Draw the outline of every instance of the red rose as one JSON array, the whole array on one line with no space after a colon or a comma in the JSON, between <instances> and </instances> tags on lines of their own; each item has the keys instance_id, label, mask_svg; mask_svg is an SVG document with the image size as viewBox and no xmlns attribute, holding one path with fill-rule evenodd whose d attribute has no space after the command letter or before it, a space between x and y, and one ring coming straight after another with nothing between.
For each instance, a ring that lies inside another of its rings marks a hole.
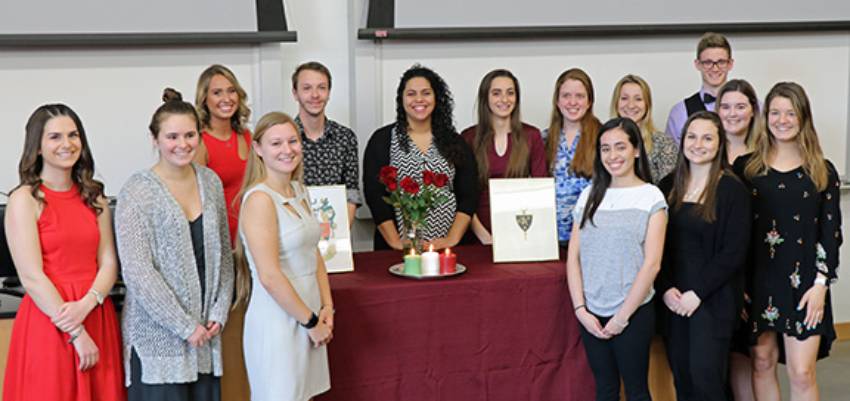
<instances>
[{"instance_id":1,"label":"red rose","mask_svg":"<svg viewBox=\"0 0 850 401\"><path fill-rule=\"evenodd\" d=\"M379 175L379 181L386 185L389 188L391 184L394 188L397 180L398 172L397 167L389 166L389 165L381 168ZM389 189L392 191L393 189Z\"/></svg>"},{"instance_id":2,"label":"red rose","mask_svg":"<svg viewBox=\"0 0 850 401\"><path fill-rule=\"evenodd\" d=\"M398 185L396 181L390 181L385 184L388 190L388 191L392 192L396 190L398 187Z\"/></svg>"},{"instance_id":3,"label":"red rose","mask_svg":"<svg viewBox=\"0 0 850 401\"><path fill-rule=\"evenodd\" d=\"M439 188L440 188L446 185L448 181L448 176L445 174L440 173L435 175L434 180L434 185Z\"/></svg>"},{"instance_id":4,"label":"red rose","mask_svg":"<svg viewBox=\"0 0 850 401\"><path fill-rule=\"evenodd\" d=\"M410 177L404 177L400 182L401 188L406 192L412 195L416 195L419 191L419 184L415 180Z\"/></svg>"},{"instance_id":5,"label":"red rose","mask_svg":"<svg viewBox=\"0 0 850 401\"><path fill-rule=\"evenodd\" d=\"M426 185L430 185L434 183L435 175L435 173L429 170L424 170L422 173L423 180L423 184Z\"/></svg>"}]
</instances>

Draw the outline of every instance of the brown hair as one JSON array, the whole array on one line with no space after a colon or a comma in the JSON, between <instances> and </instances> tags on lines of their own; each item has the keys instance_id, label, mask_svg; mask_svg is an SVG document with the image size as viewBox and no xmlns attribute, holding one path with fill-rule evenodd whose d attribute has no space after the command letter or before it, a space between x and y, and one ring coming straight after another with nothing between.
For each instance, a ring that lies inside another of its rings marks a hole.
<instances>
[{"instance_id":1,"label":"brown hair","mask_svg":"<svg viewBox=\"0 0 850 401\"><path fill-rule=\"evenodd\" d=\"M512 144L505 174L505 178L520 178L529 176L529 154L528 139L523 127L520 115L520 87L517 79L510 71L503 69L497 69L490 72L483 77L478 90L477 107L478 123L475 129L475 137L473 145L473 149L478 166L478 171L480 188L486 188L490 176L489 167L488 149L493 143L495 134L492 122L492 112L489 106L489 94L492 82L499 77L509 78L514 86L516 98L515 104L510 116L510 130L509 134Z\"/></svg>"},{"instance_id":2,"label":"brown hair","mask_svg":"<svg viewBox=\"0 0 850 401\"><path fill-rule=\"evenodd\" d=\"M760 128L761 122L759 103L754 89L746 80L738 79L734 79L725 83L719 90L716 98L717 100L716 110L720 109L723 96L727 93L734 92L738 92L744 95L747 99L753 111L753 115L748 126L744 142L748 150L752 149L755 136Z\"/></svg>"},{"instance_id":3,"label":"brown hair","mask_svg":"<svg viewBox=\"0 0 850 401\"><path fill-rule=\"evenodd\" d=\"M553 97L553 105L546 144L547 163L550 173L554 168L558 145L560 141L563 124L563 117L558 107L560 88L566 80L575 80L581 82L587 92L589 106L580 123L581 127L581 134L570 169L575 174L586 177L592 177L593 173L596 142L601 122L593 115L594 91L590 77L582 70L578 68L573 68L563 72L556 81Z\"/></svg>"},{"instance_id":4,"label":"brown hair","mask_svg":"<svg viewBox=\"0 0 850 401\"><path fill-rule=\"evenodd\" d=\"M775 141L767 123L770 112L771 102L778 97L786 98L790 101L799 121L800 130L796 137L796 141L801 153L805 173L810 177L818 191L824 191L828 183L828 173L827 166L813 123L813 119L809 100L803 88L795 82L781 82L774 85L768 94L764 103L765 109L763 114L765 123L763 127L756 136L753 153L746 165L744 172L745 177L751 179L756 176L766 174L769 168L768 159Z\"/></svg>"},{"instance_id":5,"label":"brown hair","mask_svg":"<svg viewBox=\"0 0 850 401\"><path fill-rule=\"evenodd\" d=\"M149 128L151 134L155 139L158 138L162 123L168 115L186 115L190 116L195 120L196 130L200 135L201 127L200 122L195 108L189 103L182 100L182 96L179 92L172 88L165 88L163 92L162 99L164 103L156 110L152 117Z\"/></svg>"},{"instance_id":6,"label":"brown hair","mask_svg":"<svg viewBox=\"0 0 850 401\"><path fill-rule=\"evenodd\" d=\"M246 257L243 243L240 239L236 244L235 252L236 272L236 295L233 306L236 306L243 302L247 303L251 292L251 277ZM249 153L241 188L234 200L235 207L238 207L246 192L266 178L265 163L252 149ZM259 144L267 131L273 126L285 124L290 124L297 129L293 119L289 115L279 112L271 112L262 116L258 122L252 138L253 143ZM292 175L292 180L302 182L303 172L303 159ZM301 141L300 135L296 135L297 141Z\"/></svg>"},{"instance_id":7,"label":"brown hair","mask_svg":"<svg viewBox=\"0 0 850 401\"><path fill-rule=\"evenodd\" d=\"M331 75L329 69L321 63L314 61L310 61L301 64L296 68L291 77L292 85L292 89L297 89L298 79L300 72L307 70L315 71L322 74L327 78L328 82L328 89L331 90L332 80Z\"/></svg>"},{"instance_id":8,"label":"brown hair","mask_svg":"<svg viewBox=\"0 0 850 401\"><path fill-rule=\"evenodd\" d=\"M730 44L725 36L721 34L713 32L707 32L703 34L698 43L696 57L698 59L703 51L710 48L721 48L725 50L730 58L732 57L732 53Z\"/></svg>"},{"instance_id":9,"label":"brown hair","mask_svg":"<svg viewBox=\"0 0 850 401\"><path fill-rule=\"evenodd\" d=\"M639 85L645 106L645 113L641 121L635 121L640 128L646 153L651 153L653 146L652 134L656 131L652 118L652 98L650 89L648 84L642 77L632 74L628 74L619 80L614 88L611 103L611 117L620 117L618 109L618 104L621 90L624 85L629 83Z\"/></svg>"},{"instance_id":10,"label":"brown hair","mask_svg":"<svg viewBox=\"0 0 850 401\"><path fill-rule=\"evenodd\" d=\"M80 139L81 145L79 158L72 167L71 176L72 181L79 189L80 195L85 204L99 215L102 211L99 201L104 196L104 185L99 181L94 179L94 161L87 140L85 130L79 117L72 109L63 104L47 104L39 107L32 113L26 124L24 146L18 166L19 183L11 192L25 185L29 185L32 196L39 202L45 202L39 193L42 182L40 175L43 168L43 161L40 151L45 127L49 120L61 116L69 117L74 123Z\"/></svg>"},{"instance_id":11,"label":"brown hair","mask_svg":"<svg viewBox=\"0 0 850 401\"><path fill-rule=\"evenodd\" d=\"M717 153L712 161L707 181L698 201L694 207L693 212L706 222L711 223L716 220L716 202L717 188L723 175L735 176L729 169L726 148L727 139L721 120L716 113L708 111L700 111L690 116L684 125L681 137L676 167L674 171L672 191L668 194L667 201L673 211L678 210L683 204L689 181L691 177L690 163L684 155L684 143L687 131L692 122L696 120L706 120L711 122L717 130L718 136L718 148Z\"/></svg>"},{"instance_id":12,"label":"brown hair","mask_svg":"<svg viewBox=\"0 0 850 401\"><path fill-rule=\"evenodd\" d=\"M247 104L247 94L240 84L231 70L222 65L216 64L210 66L201 73L198 80L195 96L195 106L201 123L204 128L210 127L210 122L211 116L206 104L210 83L214 76L220 75L227 79L235 88L239 98L237 110L231 118L230 123L232 129L240 134L247 130L247 124L251 111Z\"/></svg>"}]
</instances>

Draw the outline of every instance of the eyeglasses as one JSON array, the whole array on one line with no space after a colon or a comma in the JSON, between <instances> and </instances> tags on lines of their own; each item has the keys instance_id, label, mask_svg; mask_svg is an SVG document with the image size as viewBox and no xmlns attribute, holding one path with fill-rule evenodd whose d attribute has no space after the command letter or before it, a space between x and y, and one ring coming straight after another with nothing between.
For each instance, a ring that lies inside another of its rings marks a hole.
<instances>
[{"instance_id":1,"label":"eyeglasses","mask_svg":"<svg viewBox=\"0 0 850 401\"><path fill-rule=\"evenodd\" d=\"M721 69L725 69L729 66L730 60L728 59L710 60L697 60L704 69L710 69L716 66Z\"/></svg>"}]
</instances>

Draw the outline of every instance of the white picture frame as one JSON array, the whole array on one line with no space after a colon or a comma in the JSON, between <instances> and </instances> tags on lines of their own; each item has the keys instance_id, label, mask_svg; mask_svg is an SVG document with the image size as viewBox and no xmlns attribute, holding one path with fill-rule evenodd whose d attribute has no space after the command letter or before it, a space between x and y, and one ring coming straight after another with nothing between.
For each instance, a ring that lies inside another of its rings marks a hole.
<instances>
[{"instance_id":1,"label":"white picture frame","mask_svg":"<svg viewBox=\"0 0 850 401\"><path fill-rule=\"evenodd\" d=\"M321 255L324 260L327 272L332 273L349 272L354 270L352 245L349 225L348 206L345 186L341 185L331 186L307 186L312 210L320 225L320 239L318 247Z\"/></svg>"},{"instance_id":2,"label":"white picture frame","mask_svg":"<svg viewBox=\"0 0 850 401\"><path fill-rule=\"evenodd\" d=\"M526 262L558 260L559 256L555 200L555 187L554 178L535 178L489 179L491 226L493 242L493 263L512 262Z\"/></svg>"}]
</instances>

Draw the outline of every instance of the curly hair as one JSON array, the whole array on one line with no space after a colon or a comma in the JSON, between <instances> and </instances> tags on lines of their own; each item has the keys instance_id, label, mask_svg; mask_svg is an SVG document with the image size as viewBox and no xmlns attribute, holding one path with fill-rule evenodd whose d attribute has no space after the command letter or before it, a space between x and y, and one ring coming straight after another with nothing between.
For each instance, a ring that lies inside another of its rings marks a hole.
<instances>
[{"instance_id":1,"label":"curly hair","mask_svg":"<svg viewBox=\"0 0 850 401\"><path fill-rule=\"evenodd\" d=\"M99 215L102 211L99 201L104 195L104 187L103 183L93 178L95 166L86 135L85 130L79 117L71 108L63 104L47 104L39 107L32 113L27 122L25 130L26 134L23 151L19 163L19 183L12 191L26 185L30 186L32 195L38 202L44 202L43 198L39 193L39 189L42 182L40 175L43 168L43 160L40 152L42 139L45 127L50 119L62 116L69 117L75 124L81 144L80 157L72 167L71 178L79 189L80 195L86 205Z\"/></svg>"},{"instance_id":2,"label":"curly hair","mask_svg":"<svg viewBox=\"0 0 850 401\"><path fill-rule=\"evenodd\" d=\"M396 104L396 126L399 133L406 136L409 126L407 114L404 108L404 90L408 81L419 76L427 80L434 92L435 100L435 106L431 116L431 121L433 141L440 154L456 166L463 164L463 156L461 140L454 125L453 118L454 101L447 84L436 72L419 64L415 64L403 73L397 89ZM401 147L404 152L410 152L410 141L401 141Z\"/></svg>"},{"instance_id":3,"label":"curly hair","mask_svg":"<svg viewBox=\"0 0 850 401\"><path fill-rule=\"evenodd\" d=\"M213 77L217 75L221 75L231 83L235 88L239 98L237 111L233 115L230 120L231 128L235 131L239 133L243 132L247 129L246 125L250 117L251 111L247 104L247 93L239 83L234 73L226 67L218 64L213 64L203 71L198 80L195 99L195 105L203 128L210 128L210 112L206 104L210 83Z\"/></svg>"}]
</instances>

